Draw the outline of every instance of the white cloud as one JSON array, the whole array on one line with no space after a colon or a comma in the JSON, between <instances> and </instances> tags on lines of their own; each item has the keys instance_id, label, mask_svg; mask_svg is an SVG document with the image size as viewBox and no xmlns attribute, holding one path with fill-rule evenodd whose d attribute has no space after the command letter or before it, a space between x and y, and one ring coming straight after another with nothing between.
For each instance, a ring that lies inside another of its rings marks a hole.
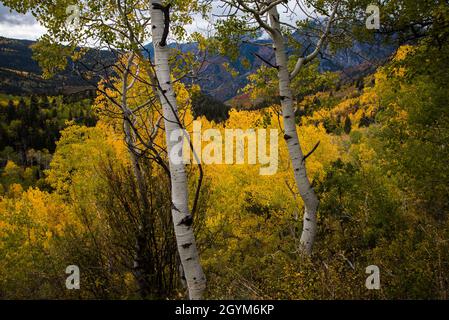
<instances>
[{"instance_id":1,"label":"white cloud","mask_svg":"<svg viewBox=\"0 0 449 320\"><path fill-rule=\"evenodd\" d=\"M46 32L46 29L37 23L30 25L15 25L0 23L0 36L8 38L20 39L31 40L35 40L41 36Z\"/></svg>"},{"instance_id":2,"label":"white cloud","mask_svg":"<svg viewBox=\"0 0 449 320\"><path fill-rule=\"evenodd\" d=\"M34 17L29 13L25 14L20 14L1 4L0 5L0 36L19 39L35 40L46 33L46 29L38 23ZM194 32L199 32L205 35L210 35L214 33L213 26L199 15L195 15L193 23L185 27L186 31L190 34ZM295 6L296 0L289 0L289 4L293 11L286 17L284 17L285 22L293 22L297 19L303 19L305 16L298 6ZM220 15L227 12L220 6L220 1L214 0L212 3L212 13ZM209 19L213 21L218 18L211 16ZM280 12L284 9L280 8Z\"/></svg>"},{"instance_id":3,"label":"white cloud","mask_svg":"<svg viewBox=\"0 0 449 320\"><path fill-rule=\"evenodd\" d=\"M46 32L46 29L38 23L34 17L29 13L25 14L21 14L11 10L7 7L0 4L0 36L11 38L20 39L35 40L41 36Z\"/></svg>"}]
</instances>

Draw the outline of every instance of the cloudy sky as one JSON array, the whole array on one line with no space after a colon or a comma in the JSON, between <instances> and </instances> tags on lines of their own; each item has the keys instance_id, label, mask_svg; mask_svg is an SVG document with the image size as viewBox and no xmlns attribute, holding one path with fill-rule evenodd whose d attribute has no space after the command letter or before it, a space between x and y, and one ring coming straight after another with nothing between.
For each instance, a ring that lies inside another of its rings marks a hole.
<instances>
[{"instance_id":1,"label":"cloudy sky","mask_svg":"<svg viewBox=\"0 0 449 320\"><path fill-rule=\"evenodd\" d=\"M35 40L45 33L45 28L39 24L31 14L23 15L11 10L0 2L0 36L11 38L20 39ZM185 27L188 32L199 31L203 33L207 33L207 22L199 17L196 17L191 25ZM222 9L215 3L213 6L213 13L222 13ZM297 7L298 17L303 15ZM295 1L291 0L289 1L293 3Z\"/></svg>"},{"instance_id":2,"label":"cloudy sky","mask_svg":"<svg viewBox=\"0 0 449 320\"><path fill-rule=\"evenodd\" d=\"M39 25L32 15L30 14L23 15L16 12L11 12L9 8L0 3L0 36L11 38L22 39L35 40L45 33L45 28Z\"/></svg>"},{"instance_id":3,"label":"cloudy sky","mask_svg":"<svg viewBox=\"0 0 449 320\"><path fill-rule=\"evenodd\" d=\"M45 28L38 23L34 17L30 14L23 15L11 10L7 7L0 3L0 36L11 38L19 39L36 40L45 33ZM207 23L198 17L192 24L186 27L188 32L197 31L205 31L207 28Z\"/></svg>"}]
</instances>

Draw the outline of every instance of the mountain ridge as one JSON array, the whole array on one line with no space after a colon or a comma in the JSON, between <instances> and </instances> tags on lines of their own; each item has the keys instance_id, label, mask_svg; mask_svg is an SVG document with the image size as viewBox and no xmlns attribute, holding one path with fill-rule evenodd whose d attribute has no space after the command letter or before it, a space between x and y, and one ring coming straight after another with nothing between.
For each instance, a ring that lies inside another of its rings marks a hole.
<instances>
[{"instance_id":1,"label":"mountain ridge","mask_svg":"<svg viewBox=\"0 0 449 320\"><path fill-rule=\"evenodd\" d=\"M36 41L14 39L0 37L0 92L5 94L24 95L36 94L41 95L71 95L94 91L95 87L85 82L72 70L68 68L51 79L43 79L41 75L42 71L37 62L33 60L31 47ZM208 56L201 72L201 77L195 81L201 87L203 92L222 102L230 100L239 94L239 90L247 84L247 77L258 69L264 63L255 56L257 55L270 59L273 50L269 47L250 43L243 43L240 47L240 59L235 61L220 55ZM360 66L368 64L374 66L392 54L394 48L355 43L352 48L338 51L331 59L320 59L320 70L325 71L360 72ZM198 52L198 47L196 43L170 44L183 52ZM238 72L237 76L232 75L225 69L225 63ZM151 43L145 46L150 55L152 51ZM249 62L249 69L242 64L243 58ZM261 40L268 44L269 40ZM361 69L370 69L366 66Z\"/></svg>"}]
</instances>

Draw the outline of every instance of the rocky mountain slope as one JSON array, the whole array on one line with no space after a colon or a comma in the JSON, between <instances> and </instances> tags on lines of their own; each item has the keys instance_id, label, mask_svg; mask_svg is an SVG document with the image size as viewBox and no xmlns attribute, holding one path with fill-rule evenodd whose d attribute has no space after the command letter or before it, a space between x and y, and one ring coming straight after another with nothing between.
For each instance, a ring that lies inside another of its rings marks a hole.
<instances>
[{"instance_id":1,"label":"rocky mountain slope","mask_svg":"<svg viewBox=\"0 0 449 320\"><path fill-rule=\"evenodd\" d=\"M52 79L46 80L41 77L41 70L36 62L32 58L32 52L31 48L33 41L11 39L0 37L0 93L20 95L39 94L50 95L78 93L94 89L91 85L82 80L74 71L69 68ZM263 63L256 55L261 56L268 60L273 59L272 49L268 46L245 43L240 47L240 60L232 61L226 57L220 56L210 56L204 65L197 83L201 86L204 92L221 101L226 101L236 96L239 90L246 85L248 75L256 71ZM373 68L393 52L393 48L377 45L356 44L351 48L340 51L336 54L321 60L321 71L340 71L347 77L357 76L363 70ZM198 52L196 43L172 44L172 46L184 51ZM224 68L224 63L228 63L234 70L238 71L238 76L234 77ZM148 51L151 56L151 45L147 45ZM244 67L244 60L250 63ZM106 51L102 55L109 56Z\"/></svg>"}]
</instances>

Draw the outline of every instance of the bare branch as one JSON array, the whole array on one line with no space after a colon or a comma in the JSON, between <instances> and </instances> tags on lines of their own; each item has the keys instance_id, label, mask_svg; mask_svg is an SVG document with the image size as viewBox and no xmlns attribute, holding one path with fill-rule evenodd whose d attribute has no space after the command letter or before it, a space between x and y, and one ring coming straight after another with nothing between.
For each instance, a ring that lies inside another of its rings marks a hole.
<instances>
[{"instance_id":1,"label":"bare branch","mask_svg":"<svg viewBox=\"0 0 449 320\"><path fill-rule=\"evenodd\" d=\"M295 78L299 73L304 65L310 62L317 57L317 56L322 48L325 41L329 35L331 27L334 21L335 17L337 13L340 2L340 0L337 0L334 8L330 16L325 29L316 46L315 50L310 54L308 56L299 58L295 66L295 67L290 76L291 79Z\"/></svg>"}]
</instances>

